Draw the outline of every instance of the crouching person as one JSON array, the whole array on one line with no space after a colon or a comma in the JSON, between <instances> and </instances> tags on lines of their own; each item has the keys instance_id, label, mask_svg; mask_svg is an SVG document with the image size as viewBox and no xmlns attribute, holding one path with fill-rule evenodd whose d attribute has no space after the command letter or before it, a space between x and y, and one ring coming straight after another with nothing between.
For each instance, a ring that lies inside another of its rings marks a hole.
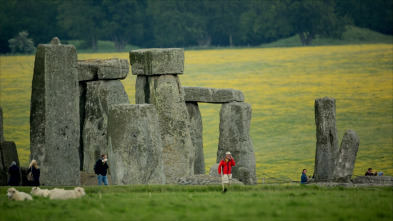
<instances>
[{"instance_id":1,"label":"crouching person","mask_svg":"<svg viewBox=\"0 0 393 221\"><path fill-rule=\"evenodd\" d=\"M98 181L98 185L102 185L102 181L105 185L108 185L107 175L107 171L109 167L107 163L107 158L106 154L102 154L101 157L96 163L94 167L95 174L97 174Z\"/></svg>"},{"instance_id":2,"label":"crouching person","mask_svg":"<svg viewBox=\"0 0 393 221\"><path fill-rule=\"evenodd\" d=\"M218 167L218 172L220 175L222 179L222 184L223 192L224 194L227 190L227 188L225 188L225 184L226 184L230 185L232 177L231 168L233 166L235 166L235 162L230 152L226 152L226 155L224 159L222 160L221 161Z\"/></svg>"}]
</instances>

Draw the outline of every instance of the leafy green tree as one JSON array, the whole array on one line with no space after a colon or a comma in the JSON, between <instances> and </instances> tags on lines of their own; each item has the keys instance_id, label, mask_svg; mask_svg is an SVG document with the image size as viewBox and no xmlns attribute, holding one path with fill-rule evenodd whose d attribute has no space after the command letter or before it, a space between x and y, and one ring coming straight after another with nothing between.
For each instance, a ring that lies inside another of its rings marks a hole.
<instances>
[{"instance_id":1,"label":"leafy green tree","mask_svg":"<svg viewBox=\"0 0 393 221\"><path fill-rule=\"evenodd\" d=\"M9 46L11 50L12 53L25 53L25 54L33 52L35 49L33 40L30 38L28 38L28 34L29 35L27 31L21 31L23 32L19 32L18 36L15 37L9 40Z\"/></svg>"},{"instance_id":2,"label":"leafy green tree","mask_svg":"<svg viewBox=\"0 0 393 221\"><path fill-rule=\"evenodd\" d=\"M97 50L97 41L102 38L103 34L105 31L103 28L103 21L106 15L103 13L102 2L99 0L69 0L65 1L61 1L61 2L58 8L59 14L57 18L60 26L67 32L70 37L77 39L84 40L90 43L93 50Z\"/></svg>"},{"instance_id":3,"label":"leafy green tree","mask_svg":"<svg viewBox=\"0 0 393 221\"><path fill-rule=\"evenodd\" d=\"M115 46L118 51L123 50L130 41L135 44L143 40L144 32L144 13L146 9L146 2L141 0L136 1L136 0L131 1L121 0L120 1L104 0L102 5L107 15L103 23L103 27L109 35L112 40L115 44Z\"/></svg>"},{"instance_id":4,"label":"leafy green tree","mask_svg":"<svg viewBox=\"0 0 393 221\"><path fill-rule=\"evenodd\" d=\"M343 17L339 17L335 12L335 1L331 0L286 0L282 4L278 5L277 10L285 15L282 17L285 18L287 23L292 27L295 32L299 34L301 40L303 45L310 45L317 35L318 36L329 38L340 38L345 29L347 22Z\"/></svg>"}]
</instances>

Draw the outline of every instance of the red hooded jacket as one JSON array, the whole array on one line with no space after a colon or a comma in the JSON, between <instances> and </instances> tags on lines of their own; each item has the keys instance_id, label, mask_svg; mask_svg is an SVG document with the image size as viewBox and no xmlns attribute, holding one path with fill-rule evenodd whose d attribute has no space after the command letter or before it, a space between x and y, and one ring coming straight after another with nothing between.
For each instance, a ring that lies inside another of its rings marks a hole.
<instances>
[{"instance_id":1,"label":"red hooded jacket","mask_svg":"<svg viewBox=\"0 0 393 221\"><path fill-rule=\"evenodd\" d=\"M226 174L231 174L231 167L234 166L235 166L235 161L232 159L231 159L227 162L224 161L226 160L221 160L221 161L218 167L218 173L221 174L221 169L223 166L223 173Z\"/></svg>"}]
</instances>

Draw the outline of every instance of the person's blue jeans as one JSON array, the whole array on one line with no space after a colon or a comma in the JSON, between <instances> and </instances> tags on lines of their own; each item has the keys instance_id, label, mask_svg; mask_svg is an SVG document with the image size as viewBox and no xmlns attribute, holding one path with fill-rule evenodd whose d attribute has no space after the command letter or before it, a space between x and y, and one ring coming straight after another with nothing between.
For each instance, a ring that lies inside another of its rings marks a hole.
<instances>
[{"instance_id":1,"label":"person's blue jeans","mask_svg":"<svg viewBox=\"0 0 393 221\"><path fill-rule=\"evenodd\" d=\"M102 185L102 181L105 185L108 185L107 176L99 175L97 175L98 181L98 185Z\"/></svg>"}]
</instances>

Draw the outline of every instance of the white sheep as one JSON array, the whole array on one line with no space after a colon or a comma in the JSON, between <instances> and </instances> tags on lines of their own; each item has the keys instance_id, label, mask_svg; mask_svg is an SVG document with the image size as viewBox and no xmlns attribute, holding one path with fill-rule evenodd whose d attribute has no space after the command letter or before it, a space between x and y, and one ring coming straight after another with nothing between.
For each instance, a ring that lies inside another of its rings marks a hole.
<instances>
[{"instance_id":1,"label":"white sheep","mask_svg":"<svg viewBox=\"0 0 393 221\"><path fill-rule=\"evenodd\" d=\"M23 201L26 200L33 200L31 196L32 195L30 195L26 193L17 191L15 188L9 188L7 192L7 196L9 200Z\"/></svg>"},{"instance_id":2,"label":"white sheep","mask_svg":"<svg viewBox=\"0 0 393 221\"><path fill-rule=\"evenodd\" d=\"M70 190L58 189L54 190L49 196L49 199L73 199L80 198L85 195L85 193L84 188L80 187L76 187L74 190Z\"/></svg>"},{"instance_id":3,"label":"white sheep","mask_svg":"<svg viewBox=\"0 0 393 221\"><path fill-rule=\"evenodd\" d=\"M49 195L55 191L59 190L63 190L65 189L60 189L56 188L51 190L45 189L41 189L38 187L33 187L30 194L37 196L46 197L51 196Z\"/></svg>"}]
</instances>

